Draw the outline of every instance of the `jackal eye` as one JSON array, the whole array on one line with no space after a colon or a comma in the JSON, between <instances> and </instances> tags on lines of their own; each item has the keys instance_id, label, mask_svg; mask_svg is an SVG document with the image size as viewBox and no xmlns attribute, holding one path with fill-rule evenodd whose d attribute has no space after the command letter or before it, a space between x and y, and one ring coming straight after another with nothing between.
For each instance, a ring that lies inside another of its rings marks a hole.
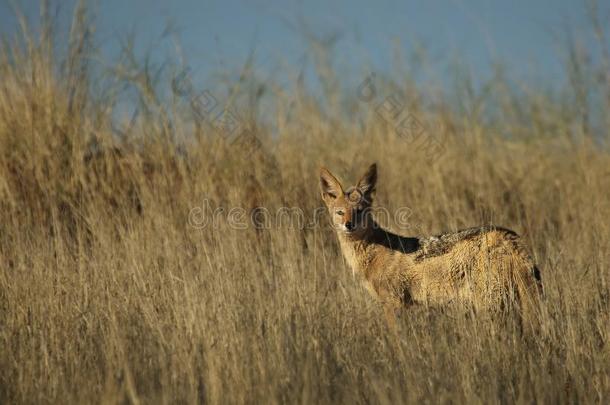
<instances>
[{"instance_id":1,"label":"jackal eye","mask_svg":"<svg viewBox=\"0 0 610 405\"><path fill-rule=\"evenodd\" d=\"M337 212L336 210L336 214L342 216L346 213L342 210L338 210Z\"/></svg>"}]
</instances>

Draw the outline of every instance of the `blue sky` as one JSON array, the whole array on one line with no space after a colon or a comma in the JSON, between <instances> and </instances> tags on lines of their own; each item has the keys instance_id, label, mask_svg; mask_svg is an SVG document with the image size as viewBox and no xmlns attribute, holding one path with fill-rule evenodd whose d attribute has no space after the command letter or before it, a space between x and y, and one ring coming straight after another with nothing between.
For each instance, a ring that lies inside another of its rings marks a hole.
<instances>
[{"instance_id":1,"label":"blue sky","mask_svg":"<svg viewBox=\"0 0 610 405\"><path fill-rule=\"evenodd\" d=\"M442 79L446 72L443 67L450 58L459 55L461 60L470 67L476 77L486 77L493 61L503 61L513 75L524 80L554 82L562 79L560 44L570 26L573 33L587 43L593 39L588 35L585 2L564 0L514 1L453 0L445 1L337 1L327 0L297 1L289 0L213 1L106 0L92 3L96 18L97 41L101 47L104 57L110 60L118 54L120 38L134 32L140 49L152 48L159 59L176 56L173 40L178 39L182 53L195 74L205 78L211 72L242 65L254 49L257 70L271 74L277 66L301 67L311 61L303 27L321 38L336 36L334 51L336 67L357 75L366 70L390 71L396 50L408 55L417 43L424 44L431 56L433 73ZM18 28L8 0L0 0L0 33L12 36ZM17 4L30 21L35 21L39 7L38 0L23 0ZM67 25L74 0L61 1L59 12L60 24ZM174 36L160 38L168 24L174 28ZM602 6L604 16L608 16L610 3Z\"/></svg>"}]
</instances>

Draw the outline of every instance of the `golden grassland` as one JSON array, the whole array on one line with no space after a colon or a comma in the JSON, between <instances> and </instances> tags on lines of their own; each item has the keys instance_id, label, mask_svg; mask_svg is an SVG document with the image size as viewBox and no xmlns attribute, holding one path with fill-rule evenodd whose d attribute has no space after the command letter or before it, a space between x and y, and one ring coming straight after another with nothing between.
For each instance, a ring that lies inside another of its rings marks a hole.
<instances>
[{"instance_id":1,"label":"golden grassland","mask_svg":"<svg viewBox=\"0 0 610 405\"><path fill-rule=\"evenodd\" d=\"M114 93L96 93L86 18L79 8L65 56L54 53L49 26L43 23L39 38L25 34L20 41L4 42L0 56L0 403L196 403L342 403L453 402L457 403L558 402L607 403L610 399L610 164L607 129L593 136L587 112L578 96L552 97L541 91L512 96L500 77L490 82L490 98L461 99L469 108L458 111L443 97L426 105L412 82L385 83L379 94L402 94L420 121L437 123L426 130L442 140L442 152L427 155L377 117L372 107L356 103L358 119L299 91L266 90L278 102L273 114L243 122L261 144L236 142L203 122L201 115L179 120L194 103L161 102L146 68L119 62L112 70L111 90L128 82L139 96L140 115L119 136L113 123ZM538 331L524 334L513 319L496 320L470 311L418 308L401 314L399 343L392 339L380 309L347 269L325 215L316 226L265 225L260 206L272 214L282 207L296 208L311 216L320 205L317 172L323 163L347 181L354 181L373 160L380 164L377 204L391 211L410 207L408 225L387 224L403 234L428 234L488 223L509 227L523 235L541 269L546 295ZM193 209L209 203L211 209L240 207L258 223L240 229L224 214L207 226L193 226ZM489 121L480 109L493 101L500 115ZM604 100L594 106L600 117L609 116ZM578 81L572 81L573 94L579 95Z\"/></svg>"}]
</instances>

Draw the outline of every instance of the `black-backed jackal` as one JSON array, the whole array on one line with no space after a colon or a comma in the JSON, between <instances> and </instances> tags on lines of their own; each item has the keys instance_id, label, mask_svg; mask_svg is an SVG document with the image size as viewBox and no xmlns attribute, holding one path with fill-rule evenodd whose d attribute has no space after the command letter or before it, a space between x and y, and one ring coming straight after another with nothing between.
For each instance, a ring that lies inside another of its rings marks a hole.
<instances>
[{"instance_id":1,"label":"black-backed jackal","mask_svg":"<svg viewBox=\"0 0 610 405\"><path fill-rule=\"evenodd\" d=\"M536 302L542 290L540 274L534 262L516 233L508 229L491 226L476 227L429 237L404 237L382 229L375 221L371 213L372 198L377 180L377 168L373 163L355 186L344 190L340 182L326 169L322 168L320 174L320 184L322 197L328 209L337 233L343 255L355 273L361 276L366 287L383 304L388 322L394 326L396 311L401 307L419 303L441 305L456 302L468 303L478 308L500 309L511 303L516 303L523 313Z\"/></svg>"}]
</instances>

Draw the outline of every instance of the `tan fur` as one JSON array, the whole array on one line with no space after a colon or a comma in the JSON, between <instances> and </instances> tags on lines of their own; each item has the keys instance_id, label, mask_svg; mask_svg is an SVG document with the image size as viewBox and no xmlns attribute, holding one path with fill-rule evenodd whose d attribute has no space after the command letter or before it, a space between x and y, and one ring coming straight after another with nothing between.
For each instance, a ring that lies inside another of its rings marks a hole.
<instances>
[{"instance_id":1,"label":"tan fur","mask_svg":"<svg viewBox=\"0 0 610 405\"><path fill-rule=\"evenodd\" d=\"M541 292L540 274L516 232L501 227L485 226L429 237L406 237L394 234L378 226L371 215L370 210L377 177L376 165L373 164L356 186L344 191L339 181L327 170L323 168L320 174L322 197L328 208L335 226L343 255L355 273L361 276L365 287L383 303L389 323L393 323L395 311L401 307L419 303L442 305L450 303L466 303L478 308L501 309L515 302L524 310L532 305Z\"/></svg>"}]
</instances>

